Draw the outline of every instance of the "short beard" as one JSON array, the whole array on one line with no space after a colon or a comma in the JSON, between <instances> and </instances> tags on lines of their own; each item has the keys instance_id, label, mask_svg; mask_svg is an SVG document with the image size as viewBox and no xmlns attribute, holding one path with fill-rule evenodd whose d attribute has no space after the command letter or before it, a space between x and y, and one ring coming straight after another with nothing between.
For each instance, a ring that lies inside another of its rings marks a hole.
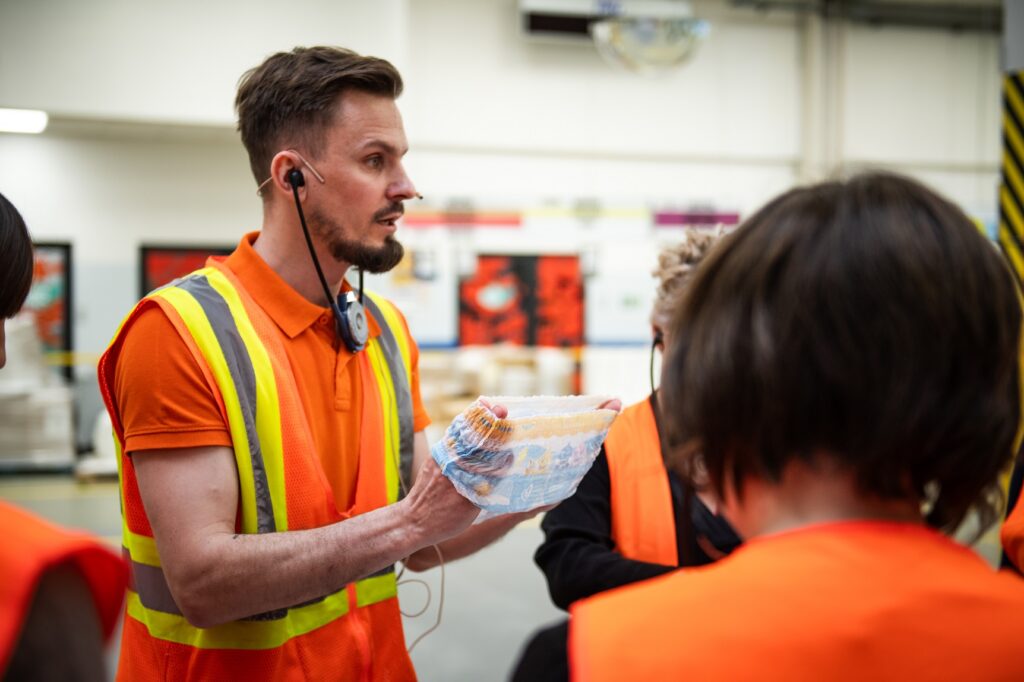
<instances>
[{"instance_id":1,"label":"short beard","mask_svg":"<svg viewBox=\"0 0 1024 682\"><path fill-rule=\"evenodd\" d=\"M310 216L310 225L317 236L324 241L331 255L338 261L345 262L365 272L376 274L387 272L397 266L404 256L404 246L392 235L387 235L384 244L379 247L373 247L338 236L340 231L338 223L314 211Z\"/></svg>"}]
</instances>

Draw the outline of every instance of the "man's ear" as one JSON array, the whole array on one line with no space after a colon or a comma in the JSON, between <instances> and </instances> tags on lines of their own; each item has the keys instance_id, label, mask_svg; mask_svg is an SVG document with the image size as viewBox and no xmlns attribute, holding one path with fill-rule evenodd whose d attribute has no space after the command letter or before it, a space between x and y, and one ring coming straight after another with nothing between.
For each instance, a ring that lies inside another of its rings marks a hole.
<instances>
[{"instance_id":1,"label":"man's ear","mask_svg":"<svg viewBox=\"0 0 1024 682\"><path fill-rule=\"evenodd\" d=\"M271 162L271 184L275 191L282 191L290 197L293 191L293 180L297 182L296 187L299 191L300 198L304 198L305 179L302 170L302 162L295 152L287 149L276 153Z\"/></svg>"}]
</instances>

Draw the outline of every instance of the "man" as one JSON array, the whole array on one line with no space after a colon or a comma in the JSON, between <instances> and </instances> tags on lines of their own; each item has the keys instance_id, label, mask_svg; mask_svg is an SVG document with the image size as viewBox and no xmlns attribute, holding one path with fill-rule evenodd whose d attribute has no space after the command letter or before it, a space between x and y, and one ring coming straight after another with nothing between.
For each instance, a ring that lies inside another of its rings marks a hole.
<instances>
[{"instance_id":1,"label":"man","mask_svg":"<svg viewBox=\"0 0 1024 682\"><path fill-rule=\"evenodd\" d=\"M1020 419L1019 356L1021 309L1009 268L961 210L914 181L895 175L873 174L789 191L756 213L704 261L673 320L662 378L663 420L678 470L691 476L698 460L744 545L711 566L684 570L575 602L570 629L570 656L574 680L665 679L784 680L1024 680L1019 641L1024 622L1024 584L1015 576L995 573L978 555L937 532L951 532L975 509L982 530L996 519L997 478L1011 457Z\"/></svg>"},{"instance_id":2,"label":"man","mask_svg":"<svg viewBox=\"0 0 1024 682\"><path fill-rule=\"evenodd\" d=\"M99 365L100 382L120 448L125 543L132 569L119 672L122 679L408 680L415 677L404 643L393 566L400 559L417 569L470 553L510 529L522 516L503 517L468 529L478 512L440 473L430 456L423 430L429 420L419 400L416 347L399 312L387 300L365 295L366 316L359 315L344 276L350 267L382 273L400 262L402 248L393 235L405 201L418 195L402 164L408 145L395 100L402 91L402 79L390 63L337 48L316 47L275 54L242 78L236 101L240 131L263 202L262 230L245 236L233 254L145 298L127 319ZM403 498L405 469L413 481Z\"/></svg>"}]
</instances>

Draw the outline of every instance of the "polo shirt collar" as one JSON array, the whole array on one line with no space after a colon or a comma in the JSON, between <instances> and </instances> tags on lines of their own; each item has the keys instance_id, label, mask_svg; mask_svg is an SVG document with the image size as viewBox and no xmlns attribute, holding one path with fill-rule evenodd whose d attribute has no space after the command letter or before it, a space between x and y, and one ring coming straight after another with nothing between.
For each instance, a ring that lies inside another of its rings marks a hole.
<instances>
[{"instance_id":1,"label":"polo shirt collar","mask_svg":"<svg viewBox=\"0 0 1024 682\"><path fill-rule=\"evenodd\" d=\"M252 232L245 235L234 252L225 260L225 264L237 277L251 297L271 318L289 338L294 338L317 322L322 315L333 315L330 309L307 300L282 279L258 254L252 247L260 232ZM380 327L372 315L367 310L367 318L370 338L380 335ZM343 291L351 290L351 286L345 281Z\"/></svg>"}]
</instances>

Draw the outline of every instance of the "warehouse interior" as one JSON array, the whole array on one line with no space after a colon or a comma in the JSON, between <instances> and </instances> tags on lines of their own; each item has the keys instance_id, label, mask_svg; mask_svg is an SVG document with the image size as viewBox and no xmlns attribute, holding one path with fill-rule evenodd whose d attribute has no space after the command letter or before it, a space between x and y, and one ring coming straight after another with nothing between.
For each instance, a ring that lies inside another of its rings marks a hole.
<instances>
[{"instance_id":1,"label":"warehouse interior","mask_svg":"<svg viewBox=\"0 0 1024 682\"><path fill-rule=\"evenodd\" d=\"M420 382L431 444L476 396L601 395L634 404L651 391L651 308L658 251L680 239L684 227L732 230L768 199L790 187L876 168L910 175L952 199L995 243L1000 219L1004 71L1024 68L1024 6L997 0L664 0L605 2L558 0L380 0L370 3L305 0L287 5L258 0L247 3L14 0L0 3L0 108L46 111L48 123L38 135L0 131L0 190L22 213L42 261L24 311L7 323L7 366L0 370L0 497L58 523L94 533L116 550L122 545L116 455L96 376L97 363L124 318L144 293L184 273L170 269L233 249L243 234L260 228L261 204L236 127L233 103L239 77L270 54L302 45L337 45L390 60L402 74L406 89L397 101L411 148L403 164L424 199L408 202L397 232L407 256L392 272L367 276L366 286L396 303L420 349ZM534 517L485 550L398 584L403 611L425 613L403 620L408 643L440 621L411 655L421 680L505 680L530 632L564 615L551 602L532 556L543 535ZM636 36L592 30L607 15L686 18L684 36L668 46L636 46ZM546 300L523 299L521 284L551 270L571 282ZM999 561L998 528L972 545L993 566ZM118 660L117 637L106 653L111 680Z\"/></svg>"}]
</instances>

